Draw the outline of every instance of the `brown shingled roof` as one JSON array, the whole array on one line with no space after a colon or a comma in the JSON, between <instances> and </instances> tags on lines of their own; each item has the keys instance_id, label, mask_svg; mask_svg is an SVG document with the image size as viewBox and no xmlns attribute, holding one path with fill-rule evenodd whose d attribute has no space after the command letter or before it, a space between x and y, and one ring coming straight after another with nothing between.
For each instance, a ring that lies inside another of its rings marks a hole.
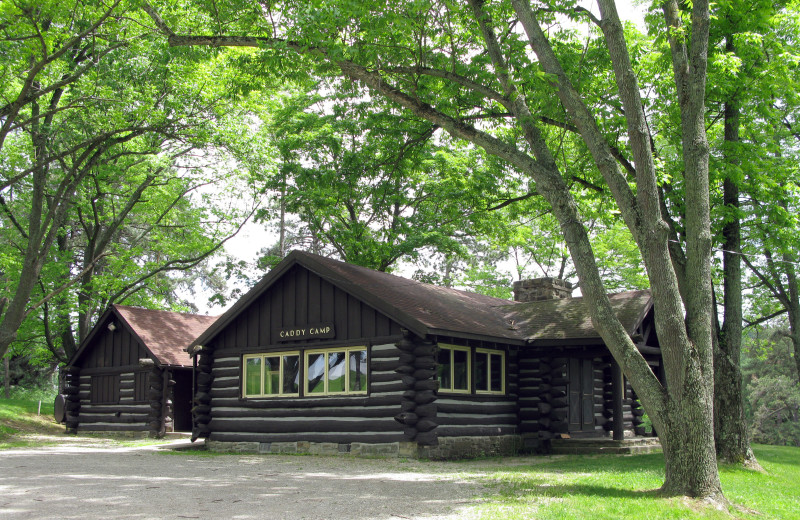
<instances>
[{"instance_id":1,"label":"brown shingled roof","mask_svg":"<svg viewBox=\"0 0 800 520\"><path fill-rule=\"evenodd\" d=\"M114 309L162 365L172 365L191 366L190 358L184 350L215 321L217 317L148 309L119 305L113 305Z\"/></svg>"},{"instance_id":2,"label":"brown shingled roof","mask_svg":"<svg viewBox=\"0 0 800 520\"><path fill-rule=\"evenodd\" d=\"M518 329L519 333L529 341L597 338L598 334L592 325L590 313L584 298L580 298L552 300L524 303L503 308L505 319L511 321ZM630 291L609 295L609 300L614 311L629 334L632 334L651 307L651 294L649 290Z\"/></svg>"},{"instance_id":3,"label":"brown shingled roof","mask_svg":"<svg viewBox=\"0 0 800 520\"><path fill-rule=\"evenodd\" d=\"M515 303L510 301L485 295L422 283L417 281L322 257L315 256L308 259L312 262L329 270L333 273L328 279L338 283L341 287L354 293L362 292L361 297L381 310L391 315L399 312L424 325L431 334L454 331L484 336L512 339L518 339L516 332L503 321L496 310ZM379 308L382 302L385 308L387 303L390 309Z\"/></svg>"},{"instance_id":4,"label":"brown shingled roof","mask_svg":"<svg viewBox=\"0 0 800 520\"><path fill-rule=\"evenodd\" d=\"M582 298L526 303L520 303L464 291L431 285L301 251L293 251L198 338L192 344L206 344L212 339L294 265L299 264L365 302L420 336L433 335L468 337L492 341L499 340L520 344L539 339L599 338L591 323L588 311ZM612 303L626 328L633 331L650 307L650 291L632 291L610 296Z\"/></svg>"}]
</instances>

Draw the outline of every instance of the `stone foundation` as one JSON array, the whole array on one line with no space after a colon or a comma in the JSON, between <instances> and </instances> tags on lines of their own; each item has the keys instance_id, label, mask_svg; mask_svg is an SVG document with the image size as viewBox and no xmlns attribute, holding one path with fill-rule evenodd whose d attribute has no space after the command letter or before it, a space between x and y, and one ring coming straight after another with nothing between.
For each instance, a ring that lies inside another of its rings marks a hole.
<instances>
[{"instance_id":1,"label":"stone foundation","mask_svg":"<svg viewBox=\"0 0 800 520\"><path fill-rule=\"evenodd\" d=\"M355 442L347 444L309 442L305 441L261 443L257 442L226 442L206 440L206 446L210 451L219 452L289 454L338 455L350 455L360 457L370 457L445 460L500 456L512 456L518 454L522 447L522 438L517 435L508 435L504 436L478 437L439 437L437 446L422 446L414 442L374 443L363 443Z\"/></svg>"},{"instance_id":2,"label":"stone foundation","mask_svg":"<svg viewBox=\"0 0 800 520\"><path fill-rule=\"evenodd\" d=\"M418 451L419 458L425 458L435 460L448 460L517 455L521 451L522 445L522 438L518 435L505 435L481 437L476 436L464 437L439 437L437 446L419 446Z\"/></svg>"}]
</instances>

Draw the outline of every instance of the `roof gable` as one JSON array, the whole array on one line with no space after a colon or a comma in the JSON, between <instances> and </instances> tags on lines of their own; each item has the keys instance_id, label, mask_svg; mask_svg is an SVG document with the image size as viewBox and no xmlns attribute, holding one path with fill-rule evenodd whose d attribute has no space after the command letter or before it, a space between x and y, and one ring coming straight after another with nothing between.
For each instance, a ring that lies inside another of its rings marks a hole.
<instances>
[{"instance_id":1,"label":"roof gable","mask_svg":"<svg viewBox=\"0 0 800 520\"><path fill-rule=\"evenodd\" d=\"M217 317L148 309L119 305L114 305L115 310L127 323L160 364L169 365L191 365L190 360L184 349L188 346L212 324L216 321Z\"/></svg>"},{"instance_id":2,"label":"roof gable","mask_svg":"<svg viewBox=\"0 0 800 520\"><path fill-rule=\"evenodd\" d=\"M103 328L115 318L141 343L159 365L190 366L191 362L184 349L216 320L216 317L147 309L114 304L101 317L68 364L72 365L80 359Z\"/></svg>"}]
</instances>

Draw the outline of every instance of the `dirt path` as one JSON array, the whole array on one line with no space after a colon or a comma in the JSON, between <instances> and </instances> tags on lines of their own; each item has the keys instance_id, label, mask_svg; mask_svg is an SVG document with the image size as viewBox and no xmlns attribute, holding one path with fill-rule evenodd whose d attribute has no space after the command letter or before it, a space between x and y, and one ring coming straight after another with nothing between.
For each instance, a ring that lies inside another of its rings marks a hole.
<instances>
[{"instance_id":1,"label":"dirt path","mask_svg":"<svg viewBox=\"0 0 800 520\"><path fill-rule=\"evenodd\" d=\"M479 503L484 488L459 472L476 470L465 465L382 459L360 459L349 457L222 455L209 456L202 453L171 454L154 446L129 448L108 445L92 440L48 447L0 451L0 519L173 519L398 519L425 518L452 519L470 517L469 510Z\"/></svg>"}]
</instances>

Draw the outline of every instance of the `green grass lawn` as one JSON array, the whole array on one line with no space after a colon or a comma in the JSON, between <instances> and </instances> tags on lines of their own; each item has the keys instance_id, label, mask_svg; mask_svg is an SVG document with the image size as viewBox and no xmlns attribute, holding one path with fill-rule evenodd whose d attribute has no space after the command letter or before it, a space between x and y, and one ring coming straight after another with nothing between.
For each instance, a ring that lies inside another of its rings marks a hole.
<instances>
[{"instance_id":1,"label":"green grass lawn","mask_svg":"<svg viewBox=\"0 0 800 520\"><path fill-rule=\"evenodd\" d=\"M736 467L721 467L721 474L723 489L727 497L736 504L761 512L761 516L742 516L746 518L771 518L794 519L800 518L800 448L760 445L754 445L754 451L760 463L766 470L766 474L746 470Z\"/></svg>"},{"instance_id":2,"label":"green grass lawn","mask_svg":"<svg viewBox=\"0 0 800 520\"><path fill-rule=\"evenodd\" d=\"M33 433L56 434L63 433L63 426L56 424L54 420L53 399L42 399L40 412L38 399L16 398L11 399L0 399L0 449L38 445L35 441L18 439L18 435Z\"/></svg>"},{"instance_id":3,"label":"green grass lawn","mask_svg":"<svg viewBox=\"0 0 800 520\"><path fill-rule=\"evenodd\" d=\"M14 448L56 445L66 440L71 441L75 439L74 435L66 434L64 425L56 423L54 419L54 397L44 396L41 403L41 413L39 414L39 402L38 398L23 397L19 398L5 399L0 398L0 450ZM110 446L129 447L136 447L163 444L163 439L141 438L128 438L98 433L100 434L82 434L82 437L96 439L97 443Z\"/></svg>"},{"instance_id":4,"label":"green grass lawn","mask_svg":"<svg viewBox=\"0 0 800 520\"><path fill-rule=\"evenodd\" d=\"M746 470L735 467L720 467L720 474L725 495L733 504L729 510L719 511L701 502L678 498L662 498L656 493L663 481L663 456L659 454L632 456L561 457L536 465L512 467L489 474L488 482L491 492L485 496L486 502L474 512L477 519L607 519L636 518L648 520L663 519L711 519L738 518L795 520L800 518L800 448L756 445L753 450L767 473Z\"/></svg>"}]
</instances>

